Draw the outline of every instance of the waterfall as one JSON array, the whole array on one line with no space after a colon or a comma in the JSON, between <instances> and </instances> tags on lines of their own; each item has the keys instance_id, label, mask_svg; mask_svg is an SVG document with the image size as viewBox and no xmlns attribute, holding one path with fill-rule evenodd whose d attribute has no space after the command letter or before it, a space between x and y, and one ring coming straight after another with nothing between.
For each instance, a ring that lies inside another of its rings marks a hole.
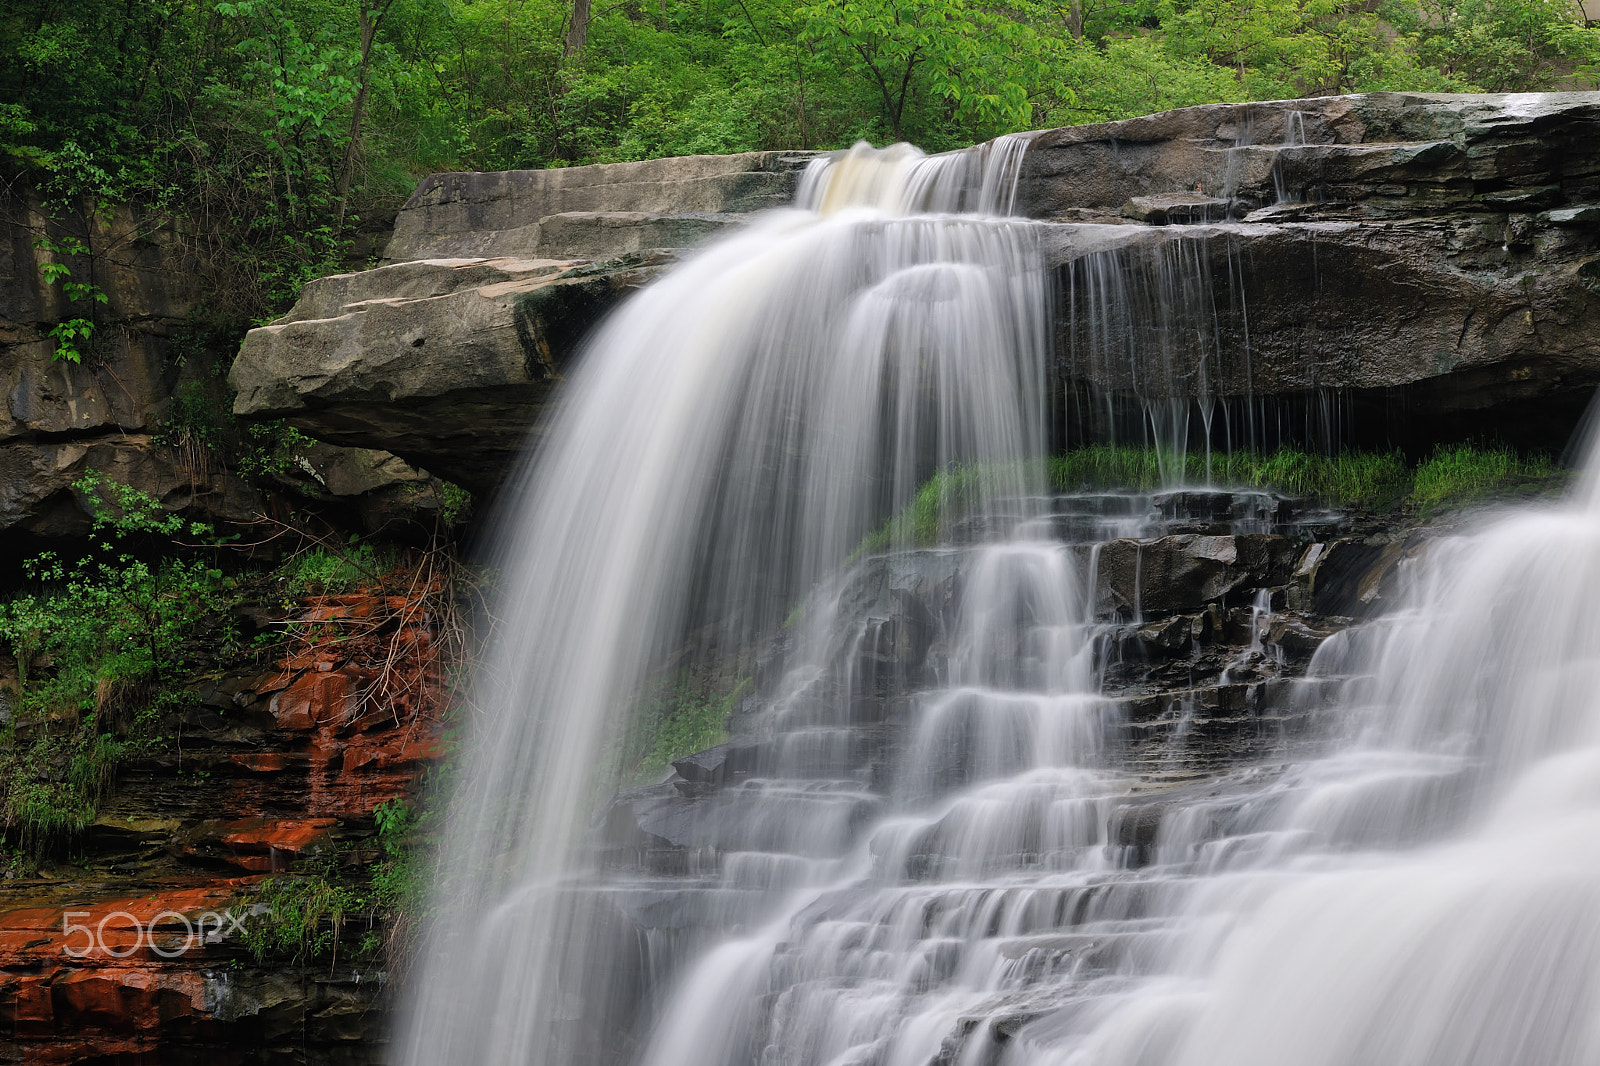
<instances>
[{"instance_id":1,"label":"waterfall","mask_svg":"<svg viewBox=\"0 0 1600 1066\"><path fill-rule=\"evenodd\" d=\"M1320 649L1305 684L1333 738L1320 756L1292 762L1255 787L1224 788L1163 823L1156 862L1135 876L1152 891L1136 922L1094 923L1101 944L1136 935L1147 942L1114 969L1021 1028L1008 1054L1017 1063L1302 1065L1588 1064L1600 1060L1600 617L1600 497L1587 487L1566 505L1529 510L1436 544L1414 567L1407 610L1335 636ZM1330 679L1342 679L1337 699L1325 700Z\"/></svg>"},{"instance_id":2,"label":"waterfall","mask_svg":"<svg viewBox=\"0 0 1600 1066\"><path fill-rule=\"evenodd\" d=\"M1038 225L1009 217L1026 137L943 157L861 147L812 165L798 203L698 252L621 308L595 335L540 446L510 491L498 554L501 616L455 786L432 922L399 1046L405 1063L563 1066L1510 1066L1600 1062L1600 569L1600 488L1434 540L1403 564L1404 605L1330 636L1281 697L1302 733L1276 736L1267 724L1218 771L1189 740L1198 696L1155 724L1106 691L1115 643L1149 622L1156 536L1180 531L1187 560L1223 565L1246 539L1193 534L1194 510L1221 506L1205 493L1049 493L1043 483L1051 296ZM1230 376L1209 289L1180 239L1164 237L1161 265L1130 297L1126 254L1088 250L1064 280L1080 357ZM672 778L636 780L638 730L660 715L676 685L732 711L727 742L678 764ZM1243 606L1249 648L1220 672L1224 687L1282 655L1266 643L1281 588L1261 588ZM1251 501L1234 532L1290 531L1271 501ZM1158 440L1186 437L1184 410L1144 414ZM1202 615L1147 639L1192 641ZM1089 248L1112 227L1081 226L1067 236Z\"/></svg>"},{"instance_id":3,"label":"waterfall","mask_svg":"<svg viewBox=\"0 0 1600 1066\"><path fill-rule=\"evenodd\" d=\"M1034 458L1043 455L1047 287L1033 225L1003 218L909 213L973 205L999 214L1010 200L1025 138L1011 137L977 151L927 158L903 145L879 153L863 146L812 166L799 209L775 212L695 255L630 301L596 333L537 454L509 487L497 558L501 622L477 691L477 712L454 789L429 935L401 1045L408 1063L581 1063L619 1054L615 1029L636 1012L642 961L593 894L578 888L595 867L583 844L588 822L613 786L637 706L683 679L730 688L757 669L761 642L876 528L905 507L934 472L968 470L974 500L1024 493ZM830 814L860 799L820 789L810 798L823 836Z\"/></svg>"}]
</instances>

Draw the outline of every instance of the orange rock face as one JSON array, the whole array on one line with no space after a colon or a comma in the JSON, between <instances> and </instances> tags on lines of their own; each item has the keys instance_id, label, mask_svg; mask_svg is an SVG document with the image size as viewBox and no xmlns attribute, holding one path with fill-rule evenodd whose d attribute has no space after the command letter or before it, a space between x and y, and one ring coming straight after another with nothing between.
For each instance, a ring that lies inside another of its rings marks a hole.
<instances>
[{"instance_id":1,"label":"orange rock face","mask_svg":"<svg viewBox=\"0 0 1600 1066\"><path fill-rule=\"evenodd\" d=\"M414 793L420 772L440 757L445 664L427 620L408 597L373 594L316 598L298 621L310 635L266 669L249 664L225 673L204 696L205 707L179 723L176 749L127 767L99 820L83 842L82 876L0 882L0 1063L156 1063L375 1062L381 1059L385 1009L384 976L370 964L258 965L240 941L246 914L240 894L308 856L355 872L378 859L371 812L381 803Z\"/></svg>"}]
</instances>

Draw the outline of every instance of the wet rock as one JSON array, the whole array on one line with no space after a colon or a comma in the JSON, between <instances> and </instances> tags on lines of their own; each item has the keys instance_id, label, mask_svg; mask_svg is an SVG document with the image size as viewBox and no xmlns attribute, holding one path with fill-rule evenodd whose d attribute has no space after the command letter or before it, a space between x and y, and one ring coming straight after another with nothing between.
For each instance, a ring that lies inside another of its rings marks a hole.
<instances>
[{"instance_id":1,"label":"wet rock","mask_svg":"<svg viewBox=\"0 0 1600 1066\"><path fill-rule=\"evenodd\" d=\"M1531 446L1561 447L1600 376L1600 294L1586 281L1600 254L1600 93L1465 96L1377 93L1271 103L1210 105L1112 123L1050 131L1038 137L1026 158L1018 193L1025 212L1040 219L1176 198L1215 197L1246 218L1237 225L1060 227L1045 236L1069 294L1059 350L1068 387L1143 397L1299 397L1337 388L1365 441L1416 446L1476 432L1488 417L1503 436ZM1164 312L1192 321L1214 318L1217 335L1197 344L1132 344L1136 359L1095 355L1126 352L1143 328L1160 328ZM1085 270L1116 281L1129 306L1090 308L1091 286L1070 283ZM1147 222L1162 223L1159 212L1135 210ZM1175 292L1161 290L1162 278L1179 278Z\"/></svg>"},{"instance_id":2,"label":"wet rock","mask_svg":"<svg viewBox=\"0 0 1600 1066\"><path fill-rule=\"evenodd\" d=\"M724 744L673 762L673 768L682 780L681 784L695 787L694 791L714 789L747 777L757 769L759 749L752 745Z\"/></svg>"},{"instance_id":3,"label":"wet rock","mask_svg":"<svg viewBox=\"0 0 1600 1066\"><path fill-rule=\"evenodd\" d=\"M1121 215L1147 224L1160 225L1221 221L1228 218L1230 207L1228 200L1196 194L1175 194L1131 197L1121 208Z\"/></svg>"},{"instance_id":4,"label":"wet rock","mask_svg":"<svg viewBox=\"0 0 1600 1066\"><path fill-rule=\"evenodd\" d=\"M1313 608L1322 615L1357 617L1370 617L1392 602L1398 591L1398 568L1407 552L1407 543L1403 538L1376 542L1347 538L1331 542L1312 560L1302 563Z\"/></svg>"},{"instance_id":5,"label":"wet rock","mask_svg":"<svg viewBox=\"0 0 1600 1066\"><path fill-rule=\"evenodd\" d=\"M1133 614L1193 611L1230 596L1237 598L1256 589L1285 583L1298 550L1287 538L1264 534L1221 536L1184 534L1147 540L1124 539L1107 542L1098 554L1097 594L1102 610Z\"/></svg>"}]
</instances>

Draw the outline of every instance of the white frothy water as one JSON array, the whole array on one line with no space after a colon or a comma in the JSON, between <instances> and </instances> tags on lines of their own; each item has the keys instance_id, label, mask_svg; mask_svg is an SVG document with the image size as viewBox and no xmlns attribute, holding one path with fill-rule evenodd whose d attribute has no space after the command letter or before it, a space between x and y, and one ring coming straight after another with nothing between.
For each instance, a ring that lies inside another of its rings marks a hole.
<instances>
[{"instance_id":1,"label":"white frothy water","mask_svg":"<svg viewBox=\"0 0 1600 1066\"><path fill-rule=\"evenodd\" d=\"M1053 538L1023 461L1044 451L1046 284L1029 224L916 211L1008 210L1022 139L933 161L905 149L850 152L807 175L801 210L778 212L695 257L638 296L600 331L525 482L503 554L509 616L450 825L437 921L402 1042L406 1062L700 1066L1574 1066L1600 1061L1600 497L1599 492L1436 543L1408 566L1408 608L1328 640L1300 689L1321 739L1272 764L1163 790L1123 763L1121 715L1101 694L1094 550ZM583 846L610 784L605 761L642 690L687 660L758 681L759 698L738 727L747 766L706 794L663 787L623 796L645 838L621 868ZM906 506L930 474L958 463L977 472L973 513L1011 512L1010 535L931 549L906 543L846 565L861 538ZM1118 827L1134 810L1160 816L1148 847L1130 847ZM1249 655L1260 659L1270 595L1252 613ZM1130 534L1128 519L1100 510L1101 537ZM650 869L656 853L686 868Z\"/></svg>"},{"instance_id":2,"label":"white frothy water","mask_svg":"<svg viewBox=\"0 0 1600 1066\"><path fill-rule=\"evenodd\" d=\"M694 256L631 300L599 330L548 431L548 442L520 478L501 542L503 624L482 687L487 714L475 726L451 810L433 924L401 1041L407 1063L568 1063L616 1056L615 1013L626 1013L643 968L638 958L612 959L609 929L592 896L569 887L588 866L579 848L585 824L611 784L607 767L642 690L687 663L733 675L749 669L749 652L872 530L905 505L933 472L959 465L980 471L977 495L1017 494L1025 488L1022 459L1043 453L1046 283L1030 224L908 213L967 200L974 167L982 178L976 190L999 211L1014 188L1020 137L981 151L928 159L904 147L878 153L862 147L811 168L801 209L775 212ZM839 808L825 786L811 807Z\"/></svg>"},{"instance_id":3,"label":"white frothy water","mask_svg":"<svg viewBox=\"0 0 1600 1066\"><path fill-rule=\"evenodd\" d=\"M1159 910L1161 931L1147 957L1024 1028L1010 1057L1027 1063L1359 1066L1378 1062L1434 1066L1592 1063L1600 1060L1600 616L1600 505L1589 495L1563 507L1507 518L1479 532L1437 544L1416 567L1409 611L1334 637L1320 651L1311 677L1354 676L1324 714L1345 736L1326 757L1290 766L1269 785L1196 804L1163 823L1159 863L1142 876L1169 889Z\"/></svg>"}]
</instances>

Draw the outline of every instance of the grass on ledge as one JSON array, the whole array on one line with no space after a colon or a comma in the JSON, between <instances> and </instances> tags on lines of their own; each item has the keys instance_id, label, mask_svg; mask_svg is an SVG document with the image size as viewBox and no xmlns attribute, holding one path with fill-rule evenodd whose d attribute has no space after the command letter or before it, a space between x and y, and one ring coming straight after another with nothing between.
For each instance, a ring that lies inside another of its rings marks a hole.
<instances>
[{"instance_id":1,"label":"grass on ledge","mask_svg":"<svg viewBox=\"0 0 1600 1066\"><path fill-rule=\"evenodd\" d=\"M1048 460L1049 485L1058 492L1121 488L1146 491L1173 485L1215 485L1268 489L1291 495L1312 497L1347 506L1379 507L1399 501L1407 492L1409 471L1401 452L1348 452L1329 457L1286 447L1270 453L1246 451L1178 456L1153 449L1113 445L1091 445Z\"/></svg>"},{"instance_id":2,"label":"grass on ledge","mask_svg":"<svg viewBox=\"0 0 1600 1066\"><path fill-rule=\"evenodd\" d=\"M1017 464L1004 468L958 468L936 474L923 484L909 505L859 543L851 559L882 551L894 544L926 546L940 542L948 524L961 518L981 497L1036 486L1059 492L1114 490L1148 491L1181 485L1255 488L1321 500L1329 505L1383 512L1403 510L1429 514L1501 494L1555 485L1561 470L1546 456L1524 457L1506 446L1442 445L1429 458L1412 468L1401 452L1344 452L1332 457L1285 447L1269 453L1247 451L1178 454L1147 448L1098 443L1049 458L1041 465Z\"/></svg>"},{"instance_id":3,"label":"grass on ledge","mask_svg":"<svg viewBox=\"0 0 1600 1066\"><path fill-rule=\"evenodd\" d=\"M1509 492L1541 488L1566 480L1556 478L1562 471L1549 457L1541 455L1525 457L1508 448L1480 448L1469 445L1439 446L1430 458L1418 466L1413 474L1408 504L1424 514Z\"/></svg>"}]
</instances>

